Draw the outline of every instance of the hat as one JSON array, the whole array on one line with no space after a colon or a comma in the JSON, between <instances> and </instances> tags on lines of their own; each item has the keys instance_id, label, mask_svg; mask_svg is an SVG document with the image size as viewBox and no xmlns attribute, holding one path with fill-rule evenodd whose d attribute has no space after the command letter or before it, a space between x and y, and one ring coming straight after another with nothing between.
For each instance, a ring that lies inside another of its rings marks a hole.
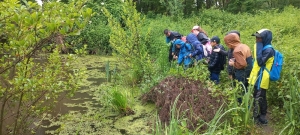
<instances>
[{"instance_id":1,"label":"hat","mask_svg":"<svg viewBox=\"0 0 300 135\"><path fill-rule=\"evenodd\" d=\"M199 28L200 27L196 25L195 27L194 25L191 31L192 32L194 30L198 30Z\"/></svg>"},{"instance_id":2,"label":"hat","mask_svg":"<svg viewBox=\"0 0 300 135\"><path fill-rule=\"evenodd\" d=\"M255 33L250 36L262 37L258 32Z\"/></svg>"},{"instance_id":3,"label":"hat","mask_svg":"<svg viewBox=\"0 0 300 135\"><path fill-rule=\"evenodd\" d=\"M214 36L209 40L212 42L216 42L218 45L220 42L220 38L218 36Z\"/></svg>"},{"instance_id":4,"label":"hat","mask_svg":"<svg viewBox=\"0 0 300 135\"><path fill-rule=\"evenodd\" d=\"M179 39L176 39L173 44L176 45L181 45L185 43L181 40Z\"/></svg>"},{"instance_id":5,"label":"hat","mask_svg":"<svg viewBox=\"0 0 300 135\"><path fill-rule=\"evenodd\" d=\"M267 29L262 29L260 30L250 36L262 37L261 33L265 31L271 31Z\"/></svg>"}]
</instances>

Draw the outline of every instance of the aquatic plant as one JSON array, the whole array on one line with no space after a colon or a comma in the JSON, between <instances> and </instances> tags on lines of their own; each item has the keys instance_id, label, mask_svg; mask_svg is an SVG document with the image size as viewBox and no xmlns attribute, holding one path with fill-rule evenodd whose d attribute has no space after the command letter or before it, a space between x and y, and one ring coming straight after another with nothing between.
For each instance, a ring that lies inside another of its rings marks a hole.
<instances>
[{"instance_id":1,"label":"aquatic plant","mask_svg":"<svg viewBox=\"0 0 300 135\"><path fill-rule=\"evenodd\" d=\"M111 100L110 102L113 108L119 112L120 113L125 115L129 115L134 114L134 112L130 107L128 102L128 98L125 92L123 94L122 91L118 90L119 89L114 89L110 95L111 96Z\"/></svg>"}]
</instances>

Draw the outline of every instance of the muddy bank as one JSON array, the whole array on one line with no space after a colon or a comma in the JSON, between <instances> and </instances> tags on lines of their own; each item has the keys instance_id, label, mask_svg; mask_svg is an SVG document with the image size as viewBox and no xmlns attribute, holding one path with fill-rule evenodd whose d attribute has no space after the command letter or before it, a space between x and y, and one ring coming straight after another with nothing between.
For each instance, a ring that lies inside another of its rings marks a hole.
<instances>
[{"instance_id":1,"label":"muddy bank","mask_svg":"<svg viewBox=\"0 0 300 135\"><path fill-rule=\"evenodd\" d=\"M224 102L223 97L219 96L213 97L210 90L206 87L205 87L203 83L198 80L192 80L187 78L181 77L171 77L166 78L160 82L157 86L153 87L149 92L143 95L142 99L145 103L150 101L154 103L158 109L159 107L158 113L160 120L164 123L168 124L171 118L170 114L173 104L176 104L176 116L185 116L190 119L187 122L187 126L191 131L195 131L202 123L203 125L200 129L202 131L206 129L206 124L203 123L210 122L214 117L216 113L220 107Z\"/></svg>"}]
</instances>

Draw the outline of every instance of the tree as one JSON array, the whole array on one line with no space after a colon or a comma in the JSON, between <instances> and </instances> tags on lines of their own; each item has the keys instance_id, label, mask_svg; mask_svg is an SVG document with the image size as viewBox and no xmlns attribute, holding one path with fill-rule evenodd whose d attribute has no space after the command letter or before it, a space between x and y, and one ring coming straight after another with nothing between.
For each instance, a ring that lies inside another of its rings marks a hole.
<instances>
[{"instance_id":1,"label":"tree","mask_svg":"<svg viewBox=\"0 0 300 135\"><path fill-rule=\"evenodd\" d=\"M104 13L108 18L109 26L111 30L110 37L110 43L115 52L114 55L119 58L119 64L124 67L125 65L126 73L132 75L131 84L135 85L141 83L147 79L151 78L151 74L153 70L151 59L149 56L149 40L151 36L149 32L145 33L143 32L142 27L144 23L145 18L142 18L140 13L136 9L135 3L131 0L126 0L122 8L123 12L122 17L123 23L119 22L108 10L104 8ZM125 79L129 80L128 78Z\"/></svg>"},{"instance_id":2,"label":"tree","mask_svg":"<svg viewBox=\"0 0 300 135\"><path fill-rule=\"evenodd\" d=\"M49 111L56 101L59 95L63 93L73 93L78 87L78 82L83 78L81 69L74 70L71 63L75 60L73 56L69 55L64 57L60 56L61 45L55 44L61 42L63 37L69 35L78 35L80 31L85 25L92 14L92 10L84 6L85 1L81 0L67 4L56 2L45 2L42 7L33 2L28 2L24 0L22 5L18 0L4 0L0 5L1 14L0 15L0 31L5 37L6 41L0 43L0 103L1 107L0 118L0 135L9 133L14 135L25 134L29 132L28 125L32 125L35 118L40 118L43 113ZM51 47L54 53L49 54L45 51Z\"/></svg>"}]
</instances>

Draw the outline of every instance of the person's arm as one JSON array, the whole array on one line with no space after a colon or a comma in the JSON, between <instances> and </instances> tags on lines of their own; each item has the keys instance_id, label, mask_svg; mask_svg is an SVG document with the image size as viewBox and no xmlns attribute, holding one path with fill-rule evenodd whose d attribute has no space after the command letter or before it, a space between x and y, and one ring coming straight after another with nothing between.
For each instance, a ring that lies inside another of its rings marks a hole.
<instances>
[{"instance_id":1,"label":"person's arm","mask_svg":"<svg viewBox=\"0 0 300 135\"><path fill-rule=\"evenodd\" d=\"M178 58L177 63L180 64L183 62L184 58L183 56L179 54Z\"/></svg>"},{"instance_id":2,"label":"person's arm","mask_svg":"<svg viewBox=\"0 0 300 135\"><path fill-rule=\"evenodd\" d=\"M170 43L171 39L168 37L166 37L166 43Z\"/></svg>"},{"instance_id":3,"label":"person's arm","mask_svg":"<svg viewBox=\"0 0 300 135\"><path fill-rule=\"evenodd\" d=\"M231 67L228 63L227 66L228 75L231 76L234 74L234 69L232 65ZM227 51L228 55L227 54L228 61L233 57L233 53L232 55L233 51L234 50L230 49Z\"/></svg>"},{"instance_id":4,"label":"person's arm","mask_svg":"<svg viewBox=\"0 0 300 135\"><path fill-rule=\"evenodd\" d=\"M224 50L226 49L216 48L218 49L213 49L213 51L221 54L225 56L229 55L228 54L228 51Z\"/></svg>"},{"instance_id":5,"label":"person's arm","mask_svg":"<svg viewBox=\"0 0 300 135\"><path fill-rule=\"evenodd\" d=\"M202 54L203 53L203 49L202 49L201 45L195 45L194 47L195 49L193 53L192 54L193 57L199 54Z\"/></svg>"},{"instance_id":6,"label":"person's arm","mask_svg":"<svg viewBox=\"0 0 300 135\"><path fill-rule=\"evenodd\" d=\"M274 56L274 50L272 48L268 48L263 51L262 52L263 47L262 43L259 43L259 41L256 45L256 51L257 49L256 53L257 57L256 58L257 62L260 67L262 66L266 66L265 65L267 61L270 57Z\"/></svg>"},{"instance_id":7,"label":"person's arm","mask_svg":"<svg viewBox=\"0 0 300 135\"><path fill-rule=\"evenodd\" d=\"M233 52L233 56L235 59L234 63L233 64L234 68L238 69L242 69L246 67L247 65L246 58L243 57L245 57L243 53L240 51L236 51L238 52Z\"/></svg>"},{"instance_id":8,"label":"person's arm","mask_svg":"<svg viewBox=\"0 0 300 135\"><path fill-rule=\"evenodd\" d=\"M172 48L172 55L174 55L176 47L176 45L172 43L171 42Z\"/></svg>"}]
</instances>

